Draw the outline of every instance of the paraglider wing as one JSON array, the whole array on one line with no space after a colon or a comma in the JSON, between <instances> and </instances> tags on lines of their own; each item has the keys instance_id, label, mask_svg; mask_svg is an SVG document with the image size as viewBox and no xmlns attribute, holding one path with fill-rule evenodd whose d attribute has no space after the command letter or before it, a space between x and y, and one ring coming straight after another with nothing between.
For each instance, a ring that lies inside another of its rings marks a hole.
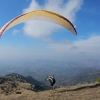
<instances>
[{"instance_id":1,"label":"paraglider wing","mask_svg":"<svg viewBox=\"0 0 100 100\"><path fill-rule=\"evenodd\" d=\"M67 19L61 15L57 14L56 13L44 10L36 10L34 11L33 11L23 14L19 16L18 16L7 23L1 28L0 32L0 36L6 31L10 28L20 23L24 22L28 20L35 19L39 19L54 22L52 23L56 23L66 28L70 31L75 35L77 35L76 29L75 28L71 22Z\"/></svg>"}]
</instances>

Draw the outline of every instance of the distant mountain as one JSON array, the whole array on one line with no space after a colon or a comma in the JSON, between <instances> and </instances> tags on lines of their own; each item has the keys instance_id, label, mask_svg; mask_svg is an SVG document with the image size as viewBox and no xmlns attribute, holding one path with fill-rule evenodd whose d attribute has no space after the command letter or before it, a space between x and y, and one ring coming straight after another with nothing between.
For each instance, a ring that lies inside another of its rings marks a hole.
<instances>
[{"instance_id":1,"label":"distant mountain","mask_svg":"<svg viewBox=\"0 0 100 100\"><path fill-rule=\"evenodd\" d=\"M100 76L100 70L96 71L93 71L95 72L81 74L74 76L73 76L69 78L68 77L65 81L64 80L62 84L68 86L76 85L79 84L83 84L87 83L96 82L97 80Z\"/></svg>"},{"instance_id":2,"label":"distant mountain","mask_svg":"<svg viewBox=\"0 0 100 100\"><path fill-rule=\"evenodd\" d=\"M0 93L10 93L15 92L22 89L31 90L36 92L41 91L48 90L49 88L49 87L45 85L42 83L41 83L30 76L26 77L25 77L21 75L16 73L11 73L13 74L9 74L5 76L1 76L0 79Z\"/></svg>"},{"instance_id":3,"label":"distant mountain","mask_svg":"<svg viewBox=\"0 0 100 100\"><path fill-rule=\"evenodd\" d=\"M32 77L30 76L25 77L21 75L16 73L11 73L13 74L9 74L5 76L14 76L12 77L17 76L17 78L19 78L26 81L27 82L31 84L38 85L39 85L43 86L44 84L38 81Z\"/></svg>"}]
</instances>

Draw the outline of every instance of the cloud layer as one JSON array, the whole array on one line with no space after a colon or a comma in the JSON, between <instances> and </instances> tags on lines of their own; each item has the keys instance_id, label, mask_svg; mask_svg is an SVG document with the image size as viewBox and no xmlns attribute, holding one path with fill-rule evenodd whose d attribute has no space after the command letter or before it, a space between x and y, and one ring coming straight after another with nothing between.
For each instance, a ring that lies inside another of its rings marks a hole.
<instances>
[{"instance_id":1,"label":"cloud layer","mask_svg":"<svg viewBox=\"0 0 100 100\"><path fill-rule=\"evenodd\" d=\"M93 58L94 59L99 59L100 61L100 36L90 36L89 38L85 40L81 39L73 42L67 41L69 40L58 42L52 42L48 45L44 45L43 47L39 46L40 47L36 46L24 47L19 47L15 46L17 47L7 45L3 46L1 44L0 49L1 47L0 52L0 60L1 62L6 61L6 62L21 61L30 61L38 59L43 59L58 60L67 61L65 60L70 61L75 60L80 61L82 59L89 59Z\"/></svg>"},{"instance_id":2,"label":"cloud layer","mask_svg":"<svg viewBox=\"0 0 100 100\"><path fill-rule=\"evenodd\" d=\"M66 2L63 0L46 0L45 4L44 5L40 5L36 0L32 0L28 8L24 9L23 12L24 13L30 11L39 9L43 9L55 12L60 14L64 16L70 20L72 22L76 21L75 20L76 12L80 9L82 4L83 4L83 0L69 0ZM60 26L49 22L41 21L27 21L29 22L25 22L25 24L23 28L25 34L31 36L35 38L42 38L47 36L54 32L56 30L60 28L63 28L61 27Z\"/></svg>"},{"instance_id":3,"label":"cloud layer","mask_svg":"<svg viewBox=\"0 0 100 100\"><path fill-rule=\"evenodd\" d=\"M64 49L66 53L67 52L71 50L72 51L73 50L77 52L86 52L90 54L93 54L94 51L96 53L97 51L97 55L98 54L97 50L98 52L100 49L100 43L99 45L100 40L100 36L98 35L94 35L92 36L91 36L87 39L83 40L85 39L80 39L72 42L68 41L69 40L59 42L57 43L51 43L50 46L51 48L59 50L60 52L63 51L64 53Z\"/></svg>"}]
</instances>

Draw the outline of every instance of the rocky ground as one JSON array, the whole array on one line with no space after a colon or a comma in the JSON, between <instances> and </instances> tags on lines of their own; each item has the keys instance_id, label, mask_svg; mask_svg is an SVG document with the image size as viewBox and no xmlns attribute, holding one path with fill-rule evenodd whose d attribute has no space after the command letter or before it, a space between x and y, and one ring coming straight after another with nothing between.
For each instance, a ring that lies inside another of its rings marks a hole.
<instances>
[{"instance_id":1,"label":"rocky ground","mask_svg":"<svg viewBox=\"0 0 100 100\"><path fill-rule=\"evenodd\" d=\"M36 85L27 82L26 78L17 74L14 74L9 76L4 76L0 77L0 100L100 100L100 83L95 82L97 83L85 84L79 84L75 86L60 87L55 89L56 90L44 90L46 91L41 90L41 88L37 87L40 85L34 86Z\"/></svg>"},{"instance_id":2,"label":"rocky ground","mask_svg":"<svg viewBox=\"0 0 100 100\"><path fill-rule=\"evenodd\" d=\"M0 95L0 100L100 100L100 84L94 83L92 84L81 85L66 87L62 87L55 89L55 91L50 90L46 91L36 92L24 89L17 90L17 91L10 94L6 94L2 93Z\"/></svg>"}]
</instances>

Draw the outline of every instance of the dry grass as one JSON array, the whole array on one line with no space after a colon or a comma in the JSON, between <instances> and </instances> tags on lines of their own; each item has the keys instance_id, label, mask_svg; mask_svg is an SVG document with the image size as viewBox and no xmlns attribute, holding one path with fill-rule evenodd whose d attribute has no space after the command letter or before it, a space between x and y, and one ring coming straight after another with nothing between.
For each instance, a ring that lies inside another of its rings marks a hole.
<instances>
[{"instance_id":1,"label":"dry grass","mask_svg":"<svg viewBox=\"0 0 100 100\"><path fill-rule=\"evenodd\" d=\"M2 94L0 94L0 100L100 100L100 86L95 84L98 84L96 83L92 84L80 85L68 87L63 87L59 88L54 91L51 90L47 91L39 92L35 92L24 89L19 90L20 93L21 91L21 94L16 94L16 92L12 92L14 93L8 95Z\"/></svg>"}]
</instances>

